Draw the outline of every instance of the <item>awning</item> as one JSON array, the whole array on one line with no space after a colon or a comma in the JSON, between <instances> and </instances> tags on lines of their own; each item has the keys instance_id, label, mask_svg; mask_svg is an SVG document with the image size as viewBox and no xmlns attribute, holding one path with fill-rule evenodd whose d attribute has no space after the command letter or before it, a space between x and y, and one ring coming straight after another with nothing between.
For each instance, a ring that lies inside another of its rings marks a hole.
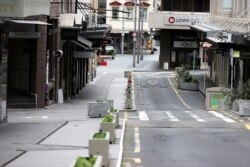
<instances>
[{"instance_id":1,"label":"awning","mask_svg":"<svg viewBox=\"0 0 250 167\"><path fill-rule=\"evenodd\" d=\"M220 44L218 43L223 43L226 44L224 43L231 44L232 44L232 41L227 39L223 39L212 37L206 37L206 39L212 42Z\"/></svg>"},{"instance_id":2,"label":"awning","mask_svg":"<svg viewBox=\"0 0 250 167\"><path fill-rule=\"evenodd\" d=\"M194 29L204 32L217 31L221 31L224 29L217 27L207 24L201 23L203 24L195 25L197 24L193 25L190 25L191 28Z\"/></svg>"},{"instance_id":3,"label":"awning","mask_svg":"<svg viewBox=\"0 0 250 167\"><path fill-rule=\"evenodd\" d=\"M30 24L45 25L52 25L50 24L45 22L34 20L9 20L9 22L11 22L21 24Z\"/></svg>"},{"instance_id":4,"label":"awning","mask_svg":"<svg viewBox=\"0 0 250 167\"><path fill-rule=\"evenodd\" d=\"M78 35L77 37L77 41L83 44L84 46L85 44L88 48L92 48L93 43L90 41Z\"/></svg>"},{"instance_id":5,"label":"awning","mask_svg":"<svg viewBox=\"0 0 250 167\"><path fill-rule=\"evenodd\" d=\"M89 48L84 45L76 41L71 41L71 42L84 49L88 49Z\"/></svg>"},{"instance_id":6,"label":"awning","mask_svg":"<svg viewBox=\"0 0 250 167\"><path fill-rule=\"evenodd\" d=\"M76 58L94 58L95 54L95 52L91 51L86 51L82 52L78 51L74 51L73 53L73 57Z\"/></svg>"}]
</instances>

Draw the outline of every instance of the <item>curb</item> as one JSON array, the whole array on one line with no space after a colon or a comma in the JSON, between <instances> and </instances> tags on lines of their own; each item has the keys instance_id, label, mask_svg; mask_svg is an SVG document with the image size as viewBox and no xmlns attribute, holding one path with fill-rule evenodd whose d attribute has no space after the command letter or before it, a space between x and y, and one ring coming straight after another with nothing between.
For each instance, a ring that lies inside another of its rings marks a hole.
<instances>
[{"instance_id":1,"label":"curb","mask_svg":"<svg viewBox=\"0 0 250 167\"><path fill-rule=\"evenodd\" d=\"M124 118L122 125L123 127L121 136L120 145L120 149L118 158L117 162L116 167L121 167L121 163L123 154L123 147L124 137L126 122L126 121Z\"/></svg>"}]
</instances>

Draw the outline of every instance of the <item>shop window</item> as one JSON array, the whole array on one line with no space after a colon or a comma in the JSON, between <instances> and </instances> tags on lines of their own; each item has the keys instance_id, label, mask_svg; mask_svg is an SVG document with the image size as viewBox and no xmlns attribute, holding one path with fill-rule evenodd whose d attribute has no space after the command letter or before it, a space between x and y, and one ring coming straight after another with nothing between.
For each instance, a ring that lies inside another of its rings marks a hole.
<instances>
[{"instance_id":1,"label":"shop window","mask_svg":"<svg viewBox=\"0 0 250 167\"><path fill-rule=\"evenodd\" d=\"M118 19L119 12L119 8L117 7L113 7L112 10L112 19Z\"/></svg>"},{"instance_id":2,"label":"shop window","mask_svg":"<svg viewBox=\"0 0 250 167\"><path fill-rule=\"evenodd\" d=\"M231 10L232 8L232 0L223 0L223 9L226 10Z\"/></svg>"},{"instance_id":3,"label":"shop window","mask_svg":"<svg viewBox=\"0 0 250 167\"><path fill-rule=\"evenodd\" d=\"M144 21L147 20L148 15L147 17L147 10L148 12L147 8L143 8L143 19Z\"/></svg>"},{"instance_id":4,"label":"shop window","mask_svg":"<svg viewBox=\"0 0 250 167\"><path fill-rule=\"evenodd\" d=\"M129 20L132 20L133 18L133 8L127 8L127 13L128 11L127 16L128 21Z\"/></svg>"}]
</instances>

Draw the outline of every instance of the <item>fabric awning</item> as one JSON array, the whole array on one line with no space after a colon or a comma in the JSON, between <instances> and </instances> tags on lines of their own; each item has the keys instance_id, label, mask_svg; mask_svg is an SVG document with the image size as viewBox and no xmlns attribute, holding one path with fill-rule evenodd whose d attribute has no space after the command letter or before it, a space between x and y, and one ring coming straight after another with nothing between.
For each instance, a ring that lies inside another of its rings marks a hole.
<instances>
[{"instance_id":1,"label":"fabric awning","mask_svg":"<svg viewBox=\"0 0 250 167\"><path fill-rule=\"evenodd\" d=\"M34 20L8 20L11 22L21 24L30 24L45 25L52 25L50 24L45 22Z\"/></svg>"},{"instance_id":2,"label":"fabric awning","mask_svg":"<svg viewBox=\"0 0 250 167\"><path fill-rule=\"evenodd\" d=\"M82 51L84 52L78 51L74 51L73 53L73 57L76 58L94 58L95 54L95 52L91 51Z\"/></svg>"}]
</instances>

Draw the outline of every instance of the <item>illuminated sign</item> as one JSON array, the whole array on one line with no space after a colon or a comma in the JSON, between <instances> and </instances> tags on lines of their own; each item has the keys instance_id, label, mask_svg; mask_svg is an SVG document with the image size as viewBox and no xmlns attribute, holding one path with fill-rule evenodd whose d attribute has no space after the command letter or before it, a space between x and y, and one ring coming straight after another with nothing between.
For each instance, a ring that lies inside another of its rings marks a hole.
<instances>
[{"instance_id":1,"label":"illuminated sign","mask_svg":"<svg viewBox=\"0 0 250 167\"><path fill-rule=\"evenodd\" d=\"M200 18L196 18L191 16L186 17L188 16L166 16L165 19L165 25L188 25L195 24L200 22Z\"/></svg>"}]
</instances>

